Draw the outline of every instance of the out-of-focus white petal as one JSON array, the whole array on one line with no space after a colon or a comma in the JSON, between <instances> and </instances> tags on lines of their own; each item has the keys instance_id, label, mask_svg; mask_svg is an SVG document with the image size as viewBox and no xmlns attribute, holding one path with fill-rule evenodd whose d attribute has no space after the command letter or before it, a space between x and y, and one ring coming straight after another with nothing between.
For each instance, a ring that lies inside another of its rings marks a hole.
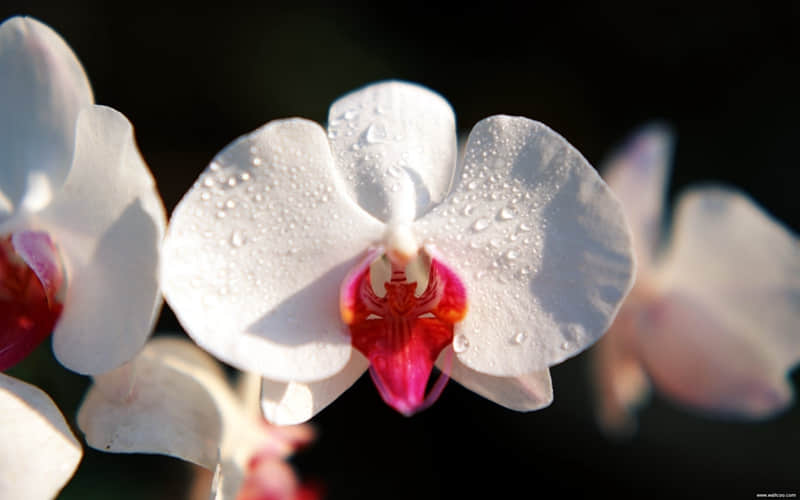
<instances>
[{"instance_id":1,"label":"out-of-focus white petal","mask_svg":"<svg viewBox=\"0 0 800 500\"><path fill-rule=\"evenodd\" d=\"M344 96L332 104L329 114L328 130L336 165L344 180L349 194L360 206L379 219L385 221L409 222L427 211L431 205L444 199L451 185L456 165L457 150L454 113L448 102L439 95L421 86L398 81L388 81L367 86Z\"/></svg>"},{"instance_id":2,"label":"out-of-focus white petal","mask_svg":"<svg viewBox=\"0 0 800 500\"><path fill-rule=\"evenodd\" d=\"M152 177L135 144L131 125L123 115L110 108L94 105L83 110L79 116L76 129L76 146L73 166L61 190L34 223L49 233L61 251L67 274L67 293L62 314L53 333L53 346L56 358L69 369L86 374L102 373L129 361L139 351L149 335L161 302L157 281L159 250L166 223L165 212Z\"/></svg>"},{"instance_id":3,"label":"out-of-focus white petal","mask_svg":"<svg viewBox=\"0 0 800 500\"><path fill-rule=\"evenodd\" d=\"M129 369L127 365L108 373L95 377L95 383L88 392L78 414L78 423L89 445L102 451L122 453L158 453L177 457L213 469L218 461L218 449L224 433L225 419L238 409L235 397L218 368L207 361L196 362L200 358L208 358L189 342L163 337L149 342L139 356L132 361L133 369ZM127 373L135 376L134 381L126 380Z\"/></svg>"},{"instance_id":4,"label":"out-of-focus white petal","mask_svg":"<svg viewBox=\"0 0 800 500\"><path fill-rule=\"evenodd\" d=\"M607 433L622 437L631 435L635 431L637 423L634 412L649 394L650 384L638 353L639 329L642 325L640 312L648 306L650 298L640 287L634 286L610 328L592 349L591 368L591 379L595 393L595 403L598 422Z\"/></svg>"},{"instance_id":5,"label":"out-of-focus white petal","mask_svg":"<svg viewBox=\"0 0 800 500\"><path fill-rule=\"evenodd\" d=\"M174 211L163 251L162 282L167 300L188 333L205 349L234 366L275 380L309 381L325 379L342 369L350 357L350 340L339 317L338 298L341 281L369 244L381 237L384 226L361 209L346 194L334 169L328 139L319 125L301 118L272 122L230 144L214 160Z\"/></svg>"},{"instance_id":6,"label":"out-of-focus white petal","mask_svg":"<svg viewBox=\"0 0 800 500\"><path fill-rule=\"evenodd\" d=\"M525 118L494 116L479 122L470 134L462 177L452 195L417 223L414 228L436 246L448 265L459 274L467 289L469 311L463 321L457 325L454 346L458 359L471 369L493 376L514 377L542 370L580 352L600 337L612 320L633 279L633 259L630 236L619 202L580 153L545 125Z\"/></svg>"},{"instance_id":7,"label":"out-of-focus white petal","mask_svg":"<svg viewBox=\"0 0 800 500\"><path fill-rule=\"evenodd\" d=\"M785 407L792 400L792 390L787 379L785 368L775 361L767 341L747 337L748 332L729 323L725 316L720 315L686 291L665 294L644 313L637 346L644 366L654 385L664 394L685 405L708 411L740 417L764 417Z\"/></svg>"},{"instance_id":8,"label":"out-of-focus white petal","mask_svg":"<svg viewBox=\"0 0 800 500\"><path fill-rule=\"evenodd\" d=\"M466 388L504 407L517 411L531 411L541 409L550 405L553 400L553 392L549 369L547 369L516 377L497 377L481 373L471 369L462 363L458 359L454 359L450 372L450 377ZM443 369L446 362L442 361L443 357L449 355L444 350L437 362L438 368Z\"/></svg>"},{"instance_id":9,"label":"out-of-focus white petal","mask_svg":"<svg viewBox=\"0 0 800 500\"><path fill-rule=\"evenodd\" d=\"M786 372L800 361L800 338L797 327L800 322L800 242L742 194L724 188L707 188L690 191L679 201L672 242L654 282L665 295L663 301L653 306L646 319L641 345L647 348L648 371L660 386L668 385L667 392L677 393L685 390L694 395L677 396L692 404L706 407L731 405L723 410L760 415L785 404L792 396L786 381ZM699 370L705 375L708 386L680 378ZM670 370L656 368L661 363L674 367ZM673 377L669 383L662 377Z\"/></svg>"},{"instance_id":10,"label":"out-of-focus white petal","mask_svg":"<svg viewBox=\"0 0 800 500\"><path fill-rule=\"evenodd\" d=\"M277 425L286 425L299 424L307 421L317 414L346 390L365 372L368 366L368 362L364 356L354 350L348 363L340 372L326 379L309 383L295 382L278 382L267 379L262 379L261 394L261 408L266 419Z\"/></svg>"},{"instance_id":11,"label":"out-of-focus white petal","mask_svg":"<svg viewBox=\"0 0 800 500\"><path fill-rule=\"evenodd\" d=\"M665 125L653 124L644 128L630 138L624 146L614 153L603 169L603 177L621 202L632 233L637 262L638 273L648 271L661 241L663 210L674 140L671 132Z\"/></svg>"},{"instance_id":12,"label":"out-of-focus white petal","mask_svg":"<svg viewBox=\"0 0 800 500\"><path fill-rule=\"evenodd\" d=\"M38 388L0 373L0 441L2 445L0 456L0 498L42 500L54 498L74 473L82 457L82 448L70 430L63 416L50 398Z\"/></svg>"},{"instance_id":13,"label":"out-of-focus white petal","mask_svg":"<svg viewBox=\"0 0 800 500\"><path fill-rule=\"evenodd\" d=\"M2 167L0 171L0 197L10 202L1 208L23 208L33 211L43 208L51 199L51 195L60 187L70 168L75 144L75 123L80 110L94 101L87 77L75 55L61 37L49 27L34 19L25 17L14 17L0 24L0 150L2 154Z\"/></svg>"}]
</instances>

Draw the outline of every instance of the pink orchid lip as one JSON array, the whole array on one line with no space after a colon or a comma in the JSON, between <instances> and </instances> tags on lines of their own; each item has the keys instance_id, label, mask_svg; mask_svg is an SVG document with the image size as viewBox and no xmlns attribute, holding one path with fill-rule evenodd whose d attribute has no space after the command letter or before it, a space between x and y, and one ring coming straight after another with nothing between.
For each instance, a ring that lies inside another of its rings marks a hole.
<instances>
[{"instance_id":1,"label":"pink orchid lip","mask_svg":"<svg viewBox=\"0 0 800 500\"><path fill-rule=\"evenodd\" d=\"M392 274L390 281L385 283L386 295L378 296L373 289L370 277L370 266L384 251L380 246L367 252L366 256L350 272L342 284L340 298L341 315L351 334L352 345L366 356L370 363L370 375L385 402L403 415L409 416L430 406L439 396L450 376L446 368L429 393L424 394L436 359L443 349L452 343L455 323L462 320L467 311L466 289L456 274L435 256L430 258L428 285L421 294L416 295L417 283L408 280L405 268L391 260Z\"/></svg>"},{"instance_id":2,"label":"pink orchid lip","mask_svg":"<svg viewBox=\"0 0 800 500\"><path fill-rule=\"evenodd\" d=\"M0 372L17 364L30 354L52 331L61 313L63 306L58 296L64 282L64 273L57 249L47 233L39 231L22 231L0 239Z\"/></svg>"}]
</instances>

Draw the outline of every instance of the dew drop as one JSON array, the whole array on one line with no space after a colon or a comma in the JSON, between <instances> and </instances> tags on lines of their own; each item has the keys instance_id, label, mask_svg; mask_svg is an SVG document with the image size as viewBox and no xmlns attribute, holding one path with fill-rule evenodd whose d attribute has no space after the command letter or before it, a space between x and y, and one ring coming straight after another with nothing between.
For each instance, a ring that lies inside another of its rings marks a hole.
<instances>
[{"instance_id":1,"label":"dew drop","mask_svg":"<svg viewBox=\"0 0 800 500\"><path fill-rule=\"evenodd\" d=\"M506 258L510 260L513 260L517 258L518 257L518 253L517 252L513 250L509 250L506 254Z\"/></svg>"},{"instance_id":2,"label":"dew drop","mask_svg":"<svg viewBox=\"0 0 800 500\"><path fill-rule=\"evenodd\" d=\"M509 220L513 218L514 214L512 210L506 207L501 210L499 214L499 218L503 220Z\"/></svg>"},{"instance_id":3,"label":"dew drop","mask_svg":"<svg viewBox=\"0 0 800 500\"><path fill-rule=\"evenodd\" d=\"M209 200L211 196L210 193L206 192L202 192L204 193L201 193L201 198L203 201L207 201Z\"/></svg>"},{"instance_id":4,"label":"dew drop","mask_svg":"<svg viewBox=\"0 0 800 500\"><path fill-rule=\"evenodd\" d=\"M207 176L204 180L204 185L207 187L212 187L214 184L215 183L213 178L209 176Z\"/></svg>"},{"instance_id":5,"label":"dew drop","mask_svg":"<svg viewBox=\"0 0 800 500\"><path fill-rule=\"evenodd\" d=\"M522 344L526 339L526 334L523 332L518 332L513 336L511 340L513 344L518 345Z\"/></svg>"},{"instance_id":6,"label":"dew drop","mask_svg":"<svg viewBox=\"0 0 800 500\"><path fill-rule=\"evenodd\" d=\"M381 123L371 123L366 132L365 138L367 142L372 144L384 142L387 138L387 134L385 126Z\"/></svg>"},{"instance_id":7,"label":"dew drop","mask_svg":"<svg viewBox=\"0 0 800 500\"><path fill-rule=\"evenodd\" d=\"M469 348L469 340L462 334L457 334L453 340L453 350L457 353L461 353L465 351Z\"/></svg>"},{"instance_id":8,"label":"dew drop","mask_svg":"<svg viewBox=\"0 0 800 500\"><path fill-rule=\"evenodd\" d=\"M260 166L262 163L262 159L258 157L254 157L252 160L252 164L255 166Z\"/></svg>"},{"instance_id":9,"label":"dew drop","mask_svg":"<svg viewBox=\"0 0 800 500\"><path fill-rule=\"evenodd\" d=\"M239 231L234 231L231 236L231 245L238 248L245 244L245 237L243 233Z\"/></svg>"},{"instance_id":10,"label":"dew drop","mask_svg":"<svg viewBox=\"0 0 800 500\"><path fill-rule=\"evenodd\" d=\"M528 224L524 223L521 223L519 227L519 230L522 231L530 231L531 229L531 228Z\"/></svg>"},{"instance_id":11,"label":"dew drop","mask_svg":"<svg viewBox=\"0 0 800 500\"><path fill-rule=\"evenodd\" d=\"M351 110L347 110L343 115L344 120L351 120L355 118L358 114L358 111L354 109L349 109Z\"/></svg>"},{"instance_id":12,"label":"dew drop","mask_svg":"<svg viewBox=\"0 0 800 500\"><path fill-rule=\"evenodd\" d=\"M475 208L471 205L466 205L463 209L463 213L466 217L467 216L471 215L474 209Z\"/></svg>"},{"instance_id":13,"label":"dew drop","mask_svg":"<svg viewBox=\"0 0 800 500\"><path fill-rule=\"evenodd\" d=\"M483 231L489 226L490 222L489 220L482 218L481 219L477 219L472 226L475 231Z\"/></svg>"},{"instance_id":14,"label":"dew drop","mask_svg":"<svg viewBox=\"0 0 800 500\"><path fill-rule=\"evenodd\" d=\"M561 344L561 349L564 350L568 350L570 347L570 343L566 341Z\"/></svg>"}]
</instances>

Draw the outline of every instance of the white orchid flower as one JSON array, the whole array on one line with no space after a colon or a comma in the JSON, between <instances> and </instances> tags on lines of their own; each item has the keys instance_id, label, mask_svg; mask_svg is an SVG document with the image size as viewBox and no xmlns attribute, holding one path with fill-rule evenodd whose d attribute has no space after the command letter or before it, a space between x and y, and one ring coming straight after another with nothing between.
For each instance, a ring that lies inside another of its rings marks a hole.
<instances>
[{"instance_id":1,"label":"white orchid flower","mask_svg":"<svg viewBox=\"0 0 800 500\"><path fill-rule=\"evenodd\" d=\"M283 461L290 453L311 440L312 432L309 426L279 427L269 425L259 413L259 377L244 378L237 393L229 384L219 364L190 341L171 337L157 337L149 342L134 360L118 369L96 377L78 413L78 423L89 445L99 450L117 453L158 453L180 458L216 472L211 495L214 500L269 498L289 500L300 497L298 492L303 491L290 467ZM273 496L257 497L258 492L271 492ZM265 477L265 469L271 472Z\"/></svg>"},{"instance_id":2,"label":"white orchid flower","mask_svg":"<svg viewBox=\"0 0 800 500\"><path fill-rule=\"evenodd\" d=\"M548 368L587 348L605 331L632 282L633 267L629 236L619 203L579 152L543 124L521 117L493 116L478 123L470 135L464 159L457 168L455 122L451 106L440 96L418 85L392 81L370 85L338 99L330 109L327 134L318 124L297 118L271 122L227 146L214 160L175 209L165 241L162 281L166 297L181 323L199 345L232 365L264 375L262 407L270 421L283 424L306 421L349 387L368 368L385 402L406 415L432 404L449 376L500 405L528 411L548 405L553 398ZM435 362L444 374L427 396L424 391Z\"/></svg>"},{"instance_id":3,"label":"white orchid flower","mask_svg":"<svg viewBox=\"0 0 800 500\"><path fill-rule=\"evenodd\" d=\"M661 224L672 143L671 133L662 126L651 126L638 133L610 162L605 172L607 181L623 203L632 229L638 264L637 282L609 331L592 353L600 422L609 432L628 433L635 429L634 409L643 402L651 384L666 396L686 406L712 414L743 418L767 417L790 404L793 396L787 373L800 359L800 247L798 239L753 203L747 196L729 188L712 186L690 189L678 199L670 237L662 235Z\"/></svg>"},{"instance_id":4,"label":"white orchid flower","mask_svg":"<svg viewBox=\"0 0 800 500\"><path fill-rule=\"evenodd\" d=\"M22 360L52 332L55 357L70 370L85 374L105 372L131 359L144 344L161 303L157 282L158 252L165 225L165 214L151 176L135 146L131 126L119 112L94 104L88 80L74 53L54 30L31 18L13 17L0 26L0 248L0 370L5 370ZM0 379L4 441L0 463L13 465L0 467L0 498L53 498L72 474L81 458L81 449L52 402L36 389L4 375ZM54 436L46 453L28 451L47 436Z\"/></svg>"}]
</instances>

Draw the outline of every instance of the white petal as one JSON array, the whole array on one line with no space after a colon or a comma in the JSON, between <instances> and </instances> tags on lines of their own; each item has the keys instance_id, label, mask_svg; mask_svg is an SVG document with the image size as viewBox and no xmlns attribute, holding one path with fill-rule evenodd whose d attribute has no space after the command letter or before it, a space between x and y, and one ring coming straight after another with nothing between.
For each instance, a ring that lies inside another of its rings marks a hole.
<instances>
[{"instance_id":1,"label":"white petal","mask_svg":"<svg viewBox=\"0 0 800 500\"><path fill-rule=\"evenodd\" d=\"M328 131L337 167L345 180L350 196L372 215L384 221L409 222L427 211L431 205L442 201L450 188L456 165L457 151L454 114L448 102L439 95L421 86L398 81L388 81L367 86L342 97L331 106L329 113Z\"/></svg>"},{"instance_id":2,"label":"white petal","mask_svg":"<svg viewBox=\"0 0 800 500\"><path fill-rule=\"evenodd\" d=\"M514 377L542 370L580 352L600 337L612 320L633 279L633 260L630 237L619 203L588 162L560 136L542 124L525 118L494 116L477 123L469 138L462 178L450 198L416 223L415 229L435 245L447 265L457 272L467 288L469 311L463 321L456 325L457 358L471 369L493 376Z\"/></svg>"},{"instance_id":3,"label":"white petal","mask_svg":"<svg viewBox=\"0 0 800 500\"><path fill-rule=\"evenodd\" d=\"M261 406L265 418L272 423L278 425L290 425L306 422L322 410L353 384L366 370L369 362L359 352L354 350L349 362L342 371L326 379L310 383L294 382L278 382L267 379L262 379Z\"/></svg>"},{"instance_id":4,"label":"white petal","mask_svg":"<svg viewBox=\"0 0 800 500\"><path fill-rule=\"evenodd\" d=\"M553 392L549 369L547 369L516 377L497 377L481 373L471 369L462 363L458 359L454 359L450 372L450 377L466 388L504 407L517 411L531 411L541 409L550 405L553 400ZM444 351L437 362L437 366L441 369L444 364L442 357L446 355Z\"/></svg>"},{"instance_id":5,"label":"white petal","mask_svg":"<svg viewBox=\"0 0 800 500\"><path fill-rule=\"evenodd\" d=\"M792 390L785 370L769 351L773 346L764 340L748 338L749 332L730 324L726 316L718 314L689 292L676 292L669 293L653 304L643 316L637 347L643 364L653 384L660 392L685 405L720 414L744 417L765 417L786 407L792 401Z\"/></svg>"},{"instance_id":6,"label":"white petal","mask_svg":"<svg viewBox=\"0 0 800 500\"><path fill-rule=\"evenodd\" d=\"M149 335L161 302L157 279L159 249L166 223L164 210L152 177L134 143L132 127L124 116L110 108L90 105L78 118L75 159L69 176L51 204L40 214L38 224L50 233L62 253L67 273L67 294L62 315L53 333L53 349L59 361L71 370L86 374L103 373L131 359L139 351Z\"/></svg>"},{"instance_id":7,"label":"white petal","mask_svg":"<svg viewBox=\"0 0 800 500\"><path fill-rule=\"evenodd\" d=\"M277 380L307 381L324 379L343 369L350 356L350 340L339 316L338 297L341 280L370 243L380 238L384 226L368 215L345 194L334 171L328 140L318 124L300 119L272 122L234 142L219 154L175 209L164 247L162 281L166 298L186 330L202 347L232 365Z\"/></svg>"},{"instance_id":8,"label":"white petal","mask_svg":"<svg viewBox=\"0 0 800 500\"><path fill-rule=\"evenodd\" d=\"M800 322L800 244L797 238L773 220L742 194L724 188L707 188L690 191L681 198L677 212L673 239L655 283L669 296L660 307L671 314L659 313L658 332L675 337L699 336L691 342L686 338L686 346L699 344L692 357L721 357L727 352L728 362L720 359L719 363L738 367L746 359L753 376L765 384L772 384L776 395L787 393L785 373L800 361L800 336L796 327Z\"/></svg>"},{"instance_id":9,"label":"white petal","mask_svg":"<svg viewBox=\"0 0 800 500\"><path fill-rule=\"evenodd\" d=\"M14 17L0 24L0 148L4 164L0 172L0 199L4 198L15 207L23 207L29 210L38 210L50 201L52 193L60 187L70 168L75 140L75 123L80 110L94 101L87 77L75 55L61 37L49 27L32 18Z\"/></svg>"},{"instance_id":10,"label":"white petal","mask_svg":"<svg viewBox=\"0 0 800 500\"><path fill-rule=\"evenodd\" d=\"M173 456L213 469L218 459L218 449L223 437L225 419L238 409L234 396L217 367L210 360L196 361L208 357L189 341L160 337L148 343L143 351L132 361L133 371L126 366L95 378L95 383L88 392L78 414L78 425L84 433L88 444L99 450L118 453L155 453ZM126 380L126 374L133 374L135 381Z\"/></svg>"},{"instance_id":11,"label":"white petal","mask_svg":"<svg viewBox=\"0 0 800 500\"><path fill-rule=\"evenodd\" d=\"M0 498L37 500L54 498L74 473L82 457L82 448L70 430L63 416L50 398L38 388L0 373L0 440L3 451L0 455Z\"/></svg>"},{"instance_id":12,"label":"white petal","mask_svg":"<svg viewBox=\"0 0 800 500\"><path fill-rule=\"evenodd\" d=\"M662 231L663 208L674 140L670 130L661 125L651 125L641 130L628 140L626 144L612 156L603 169L603 177L622 204L633 235L638 271L643 272L649 269L659 245Z\"/></svg>"},{"instance_id":13,"label":"white petal","mask_svg":"<svg viewBox=\"0 0 800 500\"><path fill-rule=\"evenodd\" d=\"M598 422L605 432L622 437L632 435L637 425L635 411L646 399L649 394L650 384L640 358L639 345L642 312L650 305L651 298L638 286L634 286L608 331L591 350L591 380L595 394L595 404Z\"/></svg>"}]
</instances>

